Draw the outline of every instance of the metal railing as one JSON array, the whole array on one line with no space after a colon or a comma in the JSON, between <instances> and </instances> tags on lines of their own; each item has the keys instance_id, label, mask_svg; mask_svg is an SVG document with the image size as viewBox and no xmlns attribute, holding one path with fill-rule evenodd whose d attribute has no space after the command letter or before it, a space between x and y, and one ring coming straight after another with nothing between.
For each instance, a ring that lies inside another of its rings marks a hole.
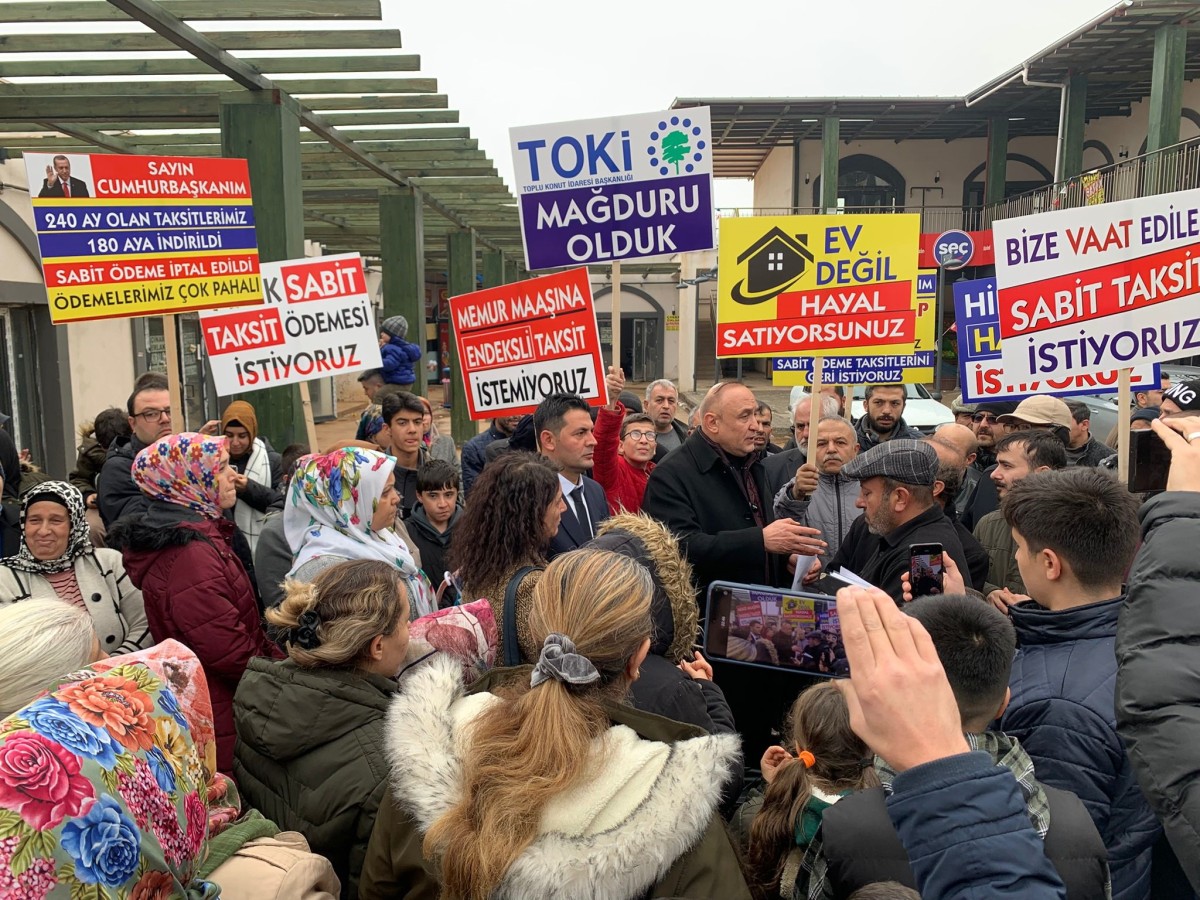
<instances>
[{"instance_id":1,"label":"metal railing","mask_svg":"<svg viewBox=\"0 0 1200 900\"><path fill-rule=\"evenodd\" d=\"M842 207L835 212L843 214L876 214L915 213L921 216L921 233L941 233L953 229L978 230L985 228L985 209L981 207L911 205L883 207L878 206ZM813 215L825 212L819 207L775 207L771 208L721 208L717 210L718 217Z\"/></svg>"},{"instance_id":2,"label":"metal railing","mask_svg":"<svg viewBox=\"0 0 1200 900\"><path fill-rule=\"evenodd\" d=\"M1093 170L1067 180L1012 197L984 208L984 228L997 220L1060 209L1073 208L1200 187L1200 137Z\"/></svg>"}]
</instances>

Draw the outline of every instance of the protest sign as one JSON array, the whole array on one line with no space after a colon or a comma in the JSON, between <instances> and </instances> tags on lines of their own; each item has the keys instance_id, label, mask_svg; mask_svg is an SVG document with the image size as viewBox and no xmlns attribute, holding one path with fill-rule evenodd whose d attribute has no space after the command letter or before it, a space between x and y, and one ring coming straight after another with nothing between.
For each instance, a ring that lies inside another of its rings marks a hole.
<instances>
[{"instance_id":1,"label":"protest sign","mask_svg":"<svg viewBox=\"0 0 1200 900\"><path fill-rule=\"evenodd\" d=\"M450 310L470 415L475 420L529 413L549 394L564 392L578 395L596 407L607 403L599 335L587 269L584 267L449 298Z\"/></svg>"},{"instance_id":2,"label":"protest sign","mask_svg":"<svg viewBox=\"0 0 1200 900\"><path fill-rule=\"evenodd\" d=\"M33 153L24 155L52 320L57 323L109 318L146 316L262 303L257 248L247 162L241 159Z\"/></svg>"},{"instance_id":3,"label":"protest sign","mask_svg":"<svg viewBox=\"0 0 1200 900\"><path fill-rule=\"evenodd\" d=\"M916 344L930 349L917 351L911 354L831 355L824 356L823 380L826 384L931 383L934 377L935 352L933 348L936 328L935 311L936 271L920 270L917 280L918 310L916 324ZM771 362L772 382L775 386L812 385L813 357L809 356L774 357Z\"/></svg>"},{"instance_id":4,"label":"protest sign","mask_svg":"<svg viewBox=\"0 0 1200 900\"><path fill-rule=\"evenodd\" d=\"M1117 389L1118 371L1114 369L1100 372L1042 379L1021 379L1007 375L1002 360L998 297L994 277L969 281L957 281L953 287L958 340L961 400L965 403L1023 399L1034 394L1048 394L1061 397L1077 395L1114 393ZM1157 388L1159 384L1158 365L1149 364L1133 367L1131 383L1135 389Z\"/></svg>"},{"instance_id":5,"label":"protest sign","mask_svg":"<svg viewBox=\"0 0 1200 900\"><path fill-rule=\"evenodd\" d=\"M723 218L720 223L717 344L717 357L775 356L784 354L831 355L909 354L933 348L915 334L920 302L916 295L919 217L915 214Z\"/></svg>"},{"instance_id":6,"label":"protest sign","mask_svg":"<svg viewBox=\"0 0 1200 900\"><path fill-rule=\"evenodd\" d=\"M712 145L708 107L520 127L509 130L527 268L531 270L600 263L712 248L714 244L712 189Z\"/></svg>"},{"instance_id":7,"label":"protest sign","mask_svg":"<svg viewBox=\"0 0 1200 900\"><path fill-rule=\"evenodd\" d=\"M994 222L1003 366L1010 379L1037 380L1113 370L1200 353L1200 208L1200 190L1189 190Z\"/></svg>"},{"instance_id":8,"label":"protest sign","mask_svg":"<svg viewBox=\"0 0 1200 900\"><path fill-rule=\"evenodd\" d=\"M224 395L285 385L381 366L381 358L371 299L367 292L361 257L354 253L261 264L263 291L256 307L202 311L199 316L210 366L218 393Z\"/></svg>"}]
</instances>

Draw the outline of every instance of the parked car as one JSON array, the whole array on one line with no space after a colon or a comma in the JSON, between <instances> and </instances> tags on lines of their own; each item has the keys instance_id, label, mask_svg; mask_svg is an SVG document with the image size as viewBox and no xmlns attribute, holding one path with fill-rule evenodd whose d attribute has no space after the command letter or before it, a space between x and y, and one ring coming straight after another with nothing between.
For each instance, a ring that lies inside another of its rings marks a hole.
<instances>
[{"instance_id":1,"label":"parked car","mask_svg":"<svg viewBox=\"0 0 1200 900\"><path fill-rule=\"evenodd\" d=\"M947 406L934 399L926 388L919 384L907 384L904 418L908 424L926 434L931 434L939 425L954 421L954 417ZM852 391L851 417L856 422L865 413L864 400L866 386L856 384ZM808 391L804 386L796 386L792 388L789 400L789 408L794 407L796 402Z\"/></svg>"}]
</instances>

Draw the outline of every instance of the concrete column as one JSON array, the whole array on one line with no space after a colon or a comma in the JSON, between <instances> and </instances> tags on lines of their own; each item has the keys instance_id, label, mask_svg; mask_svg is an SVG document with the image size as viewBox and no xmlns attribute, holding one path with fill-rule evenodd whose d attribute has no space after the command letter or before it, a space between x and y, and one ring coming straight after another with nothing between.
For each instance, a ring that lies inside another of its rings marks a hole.
<instances>
[{"instance_id":1,"label":"concrete column","mask_svg":"<svg viewBox=\"0 0 1200 900\"><path fill-rule=\"evenodd\" d=\"M483 287L488 288L501 286L506 283L505 276L505 259L502 251L496 250L485 250L482 255L482 273Z\"/></svg>"},{"instance_id":2,"label":"concrete column","mask_svg":"<svg viewBox=\"0 0 1200 900\"><path fill-rule=\"evenodd\" d=\"M389 189L379 192L380 244L382 262L383 316L403 315L409 323L408 340L422 348L422 360L413 366L417 378L412 389L421 396L427 391L427 379L424 361L426 343L426 322L423 207L421 193L415 189Z\"/></svg>"},{"instance_id":3,"label":"concrete column","mask_svg":"<svg viewBox=\"0 0 1200 900\"><path fill-rule=\"evenodd\" d=\"M259 255L262 262L271 262L302 258L304 254L304 230L302 197L299 118L295 101L269 93L241 92L220 95L219 112L223 157L248 159ZM292 443L305 440L306 430L298 386L290 385L239 394L255 407L260 433L280 449Z\"/></svg>"},{"instance_id":4,"label":"concrete column","mask_svg":"<svg viewBox=\"0 0 1200 900\"><path fill-rule=\"evenodd\" d=\"M1083 149L1086 114L1087 82L1087 75L1073 75L1068 78L1065 101L1066 107L1063 125L1064 129L1060 180L1066 180L1081 175L1083 164Z\"/></svg>"},{"instance_id":5,"label":"concrete column","mask_svg":"<svg viewBox=\"0 0 1200 900\"><path fill-rule=\"evenodd\" d=\"M504 262L504 283L512 283L521 280L521 271L522 267L520 261L506 258Z\"/></svg>"},{"instance_id":6,"label":"concrete column","mask_svg":"<svg viewBox=\"0 0 1200 900\"><path fill-rule=\"evenodd\" d=\"M1007 173L1007 148L1009 132L1009 124L1006 116L989 117L985 174L985 185L984 206L1000 203L1004 198Z\"/></svg>"},{"instance_id":7,"label":"concrete column","mask_svg":"<svg viewBox=\"0 0 1200 900\"><path fill-rule=\"evenodd\" d=\"M822 122L821 212L827 213L837 209L839 158L840 122L837 117L825 117Z\"/></svg>"},{"instance_id":8,"label":"concrete column","mask_svg":"<svg viewBox=\"0 0 1200 900\"><path fill-rule=\"evenodd\" d=\"M475 233L468 229L451 230L447 235L448 255L448 294L452 297L475 291L476 284ZM471 419L466 401L452 317L451 321L450 360L450 378L453 395L451 414L452 434L456 443L460 445L475 436L479 429Z\"/></svg>"},{"instance_id":9,"label":"concrete column","mask_svg":"<svg viewBox=\"0 0 1200 900\"><path fill-rule=\"evenodd\" d=\"M1182 87L1184 78L1187 37L1187 29L1185 25L1170 24L1161 26L1155 32L1147 143L1147 153L1178 143L1182 108Z\"/></svg>"}]
</instances>

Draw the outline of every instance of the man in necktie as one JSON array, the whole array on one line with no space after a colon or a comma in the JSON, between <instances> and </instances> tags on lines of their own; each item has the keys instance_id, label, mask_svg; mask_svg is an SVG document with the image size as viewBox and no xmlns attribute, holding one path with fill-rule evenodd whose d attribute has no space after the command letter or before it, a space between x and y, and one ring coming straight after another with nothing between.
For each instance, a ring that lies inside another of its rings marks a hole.
<instances>
[{"instance_id":1,"label":"man in necktie","mask_svg":"<svg viewBox=\"0 0 1200 900\"><path fill-rule=\"evenodd\" d=\"M38 195L39 198L86 198L90 196L86 182L80 179L71 176L71 165L69 159L63 155L54 155L53 160L53 166L46 166L46 176L44 184Z\"/></svg>"},{"instance_id":2,"label":"man in necktie","mask_svg":"<svg viewBox=\"0 0 1200 900\"><path fill-rule=\"evenodd\" d=\"M596 440L593 434L594 427L587 403L578 396L569 394L553 394L543 400L534 413L534 428L540 452L558 467L560 484L568 508L561 518L559 530L550 545L549 558L584 545L593 538L601 520L608 516L608 504L604 489L586 474L592 467Z\"/></svg>"}]
</instances>

